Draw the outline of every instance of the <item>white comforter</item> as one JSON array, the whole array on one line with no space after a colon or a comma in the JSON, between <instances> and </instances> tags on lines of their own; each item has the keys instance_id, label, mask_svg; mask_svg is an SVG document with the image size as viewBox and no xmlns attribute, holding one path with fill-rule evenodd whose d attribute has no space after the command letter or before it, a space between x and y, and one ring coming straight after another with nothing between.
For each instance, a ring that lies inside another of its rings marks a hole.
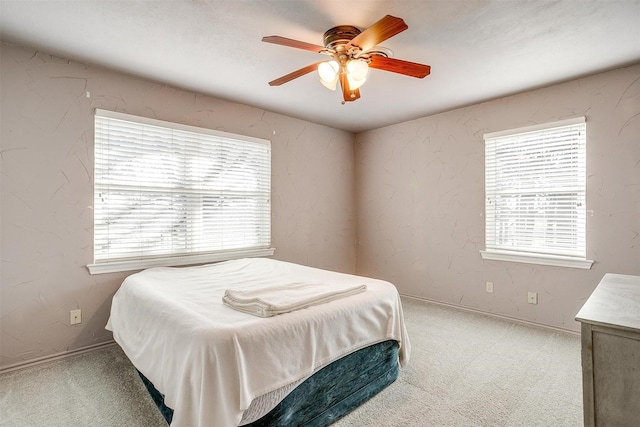
<instances>
[{"instance_id":1,"label":"white comforter","mask_svg":"<svg viewBox=\"0 0 640 427\"><path fill-rule=\"evenodd\" d=\"M409 360L410 346L404 323L400 299L395 287L388 282L312 268L263 258L230 261L197 267L177 268L154 268L129 276L113 298L110 318L106 327L133 363L165 396L165 404L175 410L171 427L210 427L237 426L253 399L294 381L307 377L319 368L363 347L389 339L400 341L400 362L403 367ZM366 284L366 291L349 297L268 318L262 318L240 312L224 305L221 300L226 289L254 289L299 281L320 282L329 286L341 284Z\"/></svg>"}]
</instances>

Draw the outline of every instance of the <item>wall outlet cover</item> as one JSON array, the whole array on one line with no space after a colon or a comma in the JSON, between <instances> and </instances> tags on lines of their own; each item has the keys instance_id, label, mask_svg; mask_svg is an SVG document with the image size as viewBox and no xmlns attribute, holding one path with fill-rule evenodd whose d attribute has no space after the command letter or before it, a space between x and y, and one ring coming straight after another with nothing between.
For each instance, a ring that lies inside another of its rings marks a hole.
<instances>
[{"instance_id":1,"label":"wall outlet cover","mask_svg":"<svg viewBox=\"0 0 640 427\"><path fill-rule=\"evenodd\" d=\"M71 325L80 324L82 321L82 316L81 309L77 309L75 310L71 310L70 313L70 323Z\"/></svg>"}]
</instances>

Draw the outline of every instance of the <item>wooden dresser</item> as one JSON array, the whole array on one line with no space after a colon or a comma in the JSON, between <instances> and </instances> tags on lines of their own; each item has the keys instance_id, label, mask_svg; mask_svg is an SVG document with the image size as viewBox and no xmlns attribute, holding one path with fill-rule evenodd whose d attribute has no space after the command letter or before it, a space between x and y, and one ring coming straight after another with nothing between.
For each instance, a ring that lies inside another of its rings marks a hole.
<instances>
[{"instance_id":1,"label":"wooden dresser","mask_svg":"<svg viewBox=\"0 0 640 427\"><path fill-rule=\"evenodd\" d=\"M584 426L589 427L627 426L634 427L640 426L640 276L633 276L607 273L576 316L576 320L581 322Z\"/></svg>"}]
</instances>

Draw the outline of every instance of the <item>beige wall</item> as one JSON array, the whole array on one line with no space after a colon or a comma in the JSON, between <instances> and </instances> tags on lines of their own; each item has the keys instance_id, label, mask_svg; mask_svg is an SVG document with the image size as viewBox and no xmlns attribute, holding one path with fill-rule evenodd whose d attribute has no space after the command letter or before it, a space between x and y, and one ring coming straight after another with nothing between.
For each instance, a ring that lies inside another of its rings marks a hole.
<instances>
[{"instance_id":1,"label":"beige wall","mask_svg":"<svg viewBox=\"0 0 640 427\"><path fill-rule=\"evenodd\" d=\"M355 272L354 137L349 133L102 69L3 44L1 48L1 209L0 368L22 363L108 341L112 338L104 329L108 316L111 298L126 274L89 275L84 265L92 262L93 138L93 110L101 108L272 140L272 232L275 258L345 272ZM69 326L69 311L77 308L83 310L83 325Z\"/></svg>"},{"instance_id":2,"label":"beige wall","mask_svg":"<svg viewBox=\"0 0 640 427\"><path fill-rule=\"evenodd\" d=\"M358 273L393 281L401 293L577 331L573 317L605 272L640 275L640 66L626 68L356 135L230 102L3 44L1 49L0 246L0 369L109 341L111 337L104 329L113 295L126 273L90 276L84 266L92 261L93 109L103 108L272 140L273 234L276 258L333 270L352 272ZM588 221L587 237L588 257L597 261L590 271L482 260L478 251L484 248L483 187L484 133L577 116L587 115ZM69 310L83 309L83 325L69 326ZM539 305L526 304L526 291L539 292ZM484 292L484 281L494 281L495 293Z\"/></svg>"},{"instance_id":3,"label":"beige wall","mask_svg":"<svg viewBox=\"0 0 640 427\"><path fill-rule=\"evenodd\" d=\"M356 145L357 231L358 273L390 280L405 294L575 331L579 329L574 316L606 272L640 275L640 66L633 66L525 93L359 134ZM596 261L591 270L583 270L496 261L483 261L478 252L484 248L484 133L548 122L582 115L587 118L587 257ZM527 291L538 292L539 305L527 305ZM494 281L494 293L485 293L485 281Z\"/></svg>"}]
</instances>

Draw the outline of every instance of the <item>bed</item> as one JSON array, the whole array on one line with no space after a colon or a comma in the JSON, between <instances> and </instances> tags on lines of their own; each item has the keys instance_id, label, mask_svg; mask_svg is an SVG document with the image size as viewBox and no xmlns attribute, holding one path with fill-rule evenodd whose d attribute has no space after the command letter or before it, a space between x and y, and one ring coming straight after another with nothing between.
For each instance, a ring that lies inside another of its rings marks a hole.
<instances>
[{"instance_id":1,"label":"bed","mask_svg":"<svg viewBox=\"0 0 640 427\"><path fill-rule=\"evenodd\" d=\"M152 268L128 277L114 296L107 328L139 372L142 380L167 421L173 427L200 426L282 426L291 425L326 426L364 402L395 380L399 369L409 361L410 349L399 296L394 286L385 281L323 270L264 258L251 258L185 268ZM362 292L270 317L255 316L223 304L222 299L228 289L251 290L292 283L308 283L336 289L341 286L365 285Z\"/></svg>"}]
</instances>

